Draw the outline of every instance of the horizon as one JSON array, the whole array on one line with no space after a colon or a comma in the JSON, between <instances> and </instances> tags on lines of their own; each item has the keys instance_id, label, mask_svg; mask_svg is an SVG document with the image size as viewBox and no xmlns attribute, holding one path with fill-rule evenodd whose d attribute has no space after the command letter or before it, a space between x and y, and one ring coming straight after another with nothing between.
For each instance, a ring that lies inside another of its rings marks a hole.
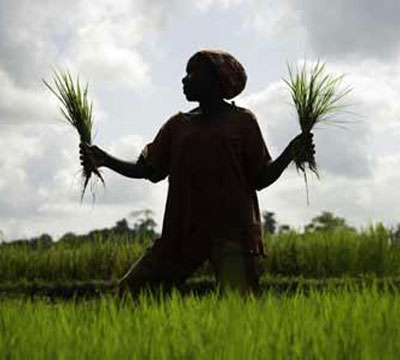
<instances>
[{"instance_id":1,"label":"horizon","mask_svg":"<svg viewBox=\"0 0 400 360\"><path fill-rule=\"evenodd\" d=\"M370 231L372 228L376 228L380 226L386 226L381 222L373 222L360 225L362 226L355 227L351 224L347 222L347 219L341 217L329 211L323 211L317 214L311 219L309 223L305 224L301 227L295 227L290 224L280 222L275 218L276 224L276 228L272 235L280 236L281 231L285 232L289 230L301 234L305 234L308 232L306 228L312 223L314 218L327 212L332 214L337 219L346 221L344 222L345 229L352 229L361 234L362 233ZM51 234L45 233L38 234L29 237L9 239L5 239L1 231L0 232L0 245L3 243L9 243L23 241L30 241L35 240L43 236L50 236L53 242L57 242L67 235L73 234L74 236L83 237L90 235L90 233L98 231L107 231L115 229L120 221L126 220L129 231L136 231L136 227L140 222L133 222L128 220L129 217L125 217L121 219L118 219L115 223L108 227L100 228L95 228L83 233L76 233L68 230L64 233L54 238ZM400 221L393 226L385 227L387 231L393 231L397 234L400 230ZM266 231L264 227L264 219L262 219L263 234L265 235ZM289 229L282 230L279 228L289 226ZM156 223L156 229L160 229L159 223ZM160 235L160 231L155 230L155 233ZM144 211L150 210L148 208ZM314 229L310 232L316 231ZM150 219L154 220L151 216ZM275 217L276 213L273 213ZM137 219L140 221L140 218ZM262 211L261 215L263 215Z\"/></svg>"}]
</instances>

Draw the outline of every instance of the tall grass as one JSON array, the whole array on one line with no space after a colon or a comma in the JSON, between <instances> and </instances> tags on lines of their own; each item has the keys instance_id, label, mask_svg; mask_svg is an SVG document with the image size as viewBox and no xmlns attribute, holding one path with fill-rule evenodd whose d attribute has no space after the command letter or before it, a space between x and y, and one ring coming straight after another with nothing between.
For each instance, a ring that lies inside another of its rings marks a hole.
<instances>
[{"instance_id":1,"label":"tall grass","mask_svg":"<svg viewBox=\"0 0 400 360\"><path fill-rule=\"evenodd\" d=\"M390 232L381 226L375 226L358 233L351 231L321 232L301 234L293 233L283 234L265 238L265 246L268 254L267 258L260 260L260 264L265 274L288 276L300 276L314 278L353 276L365 274L370 274L383 277L400 275L400 244L390 242ZM129 241L122 235L115 234L107 238L98 237L95 241L83 241L74 245L64 244L57 244L52 247L35 249L28 246L12 245L0 246L0 283L10 282L37 281L58 282L117 279L123 275L145 250L146 246L134 239ZM195 274L199 276L212 276L209 266L205 265Z\"/></svg>"},{"instance_id":2,"label":"tall grass","mask_svg":"<svg viewBox=\"0 0 400 360\"><path fill-rule=\"evenodd\" d=\"M97 301L48 303L44 301L6 300L0 301L0 359L92 359L96 358L109 359L276 359L397 359L400 349L400 319L399 293L379 292L375 288L358 291L340 291L312 292L305 295L297 292L294 296L267 294L260 298L241 299L236 293L221 297L215 294L200 298L193 296L182 297L175 293L168 297L158 299L144 294L136 301L117 301L110 298L101 298Z\"/></svg>"},{"instance_id":3,"label":"tall grass","mask_svg":"<svg viewBox=\"0 0 400 360\"><path fill-rule=\"evenodd\" d=\"M32 248L27 245L6 246L0 247L0 282L31 281L65 282L70 281L101 280L108 280L120 278L140 256L144 250L144 245L136 241L128 241L125 236L116 234L107 238L98 237L90 241L84 241L73 244L57 244L49 248Z\"/></svg>"},{"instance_id":4,"label":"tall grass","mask_svg":"<svg viewBox=\"0 0 400 360\"><path fill-rule=\"evenodd\" d=\"M345 229L332 232L321 232L298 234L294 232L268 238L266 244L269 259L262 263L266 272L279 275L313 277L321 278L325 277L354 276L365 274L380 276L400 275L400 243L391 241L390 231L381 226L373 226L359 233Z\"/></svg>"}]
</instances>

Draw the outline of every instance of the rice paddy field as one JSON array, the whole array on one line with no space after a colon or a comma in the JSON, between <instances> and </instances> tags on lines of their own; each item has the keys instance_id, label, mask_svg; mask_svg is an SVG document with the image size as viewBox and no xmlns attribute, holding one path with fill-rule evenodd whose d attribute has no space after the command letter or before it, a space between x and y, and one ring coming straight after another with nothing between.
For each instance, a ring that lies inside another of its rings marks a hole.
<instances>
[{"instance_id":1,"label":"rice paddy field","mask_svg":"<svg viewBox=\"0 0 400 360\"><path fill-rule=\"evenodd\" d=\"M264 239L270 256L260 261L265 274L261 277L262 291L259 296L242 297L236 293L220 293L215 289L207 264L199 270L185 289L174 289L170 292L144 292L134 298L128 294L121 298L102 292L101 281L117 279L144 250L144 245L122 238L100 239L80 244L58 244L42 249L19 245L0 246L0 359L109 359L113 358L136 359L397 359L400 349L400 329L399 246L384 227L374 227L358 233L348 231L328 233L300 234L290 233ZM95 294L88 291L85 296L72 290L70 297L53 289L87 289L83 284L98 284L98 290ZM197 291L198 284L209 284L207 291Z\"/></svg>"},{"instance_id":2,"label":"rice paddy field","mask_svg":"<svg viewBox=\"0 0 400 360\"><path fill-rule=\"evenodd\" d=\"M160 359L397 359L400 349L400 297L398 292L383 292L371 288L359 290L311 292L278 296L273 293L265 293L262 297L244 299L235 293L219 296L214 293L204 297L183 296L175 292L164 298L144 294L139 299L133 300L128 298L123 301L105 297L87 301L58 301L50 303L45 300L28 301L19 299L8 299L0 302L0 358L6 359Z\"/></svg>"}]
</instances>

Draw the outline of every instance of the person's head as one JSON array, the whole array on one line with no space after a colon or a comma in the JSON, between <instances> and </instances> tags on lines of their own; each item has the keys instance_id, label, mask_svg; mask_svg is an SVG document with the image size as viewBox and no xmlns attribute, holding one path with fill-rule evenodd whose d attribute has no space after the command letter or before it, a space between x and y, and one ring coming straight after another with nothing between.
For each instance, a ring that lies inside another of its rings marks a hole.
<instances>
[{"instance_id":1,"label":"person's head","mask_svg":"<svg viewBox=\"0 0 400 360\"><path fill-rule=\"evenodd\" d=\"M185 95L188 101L199 101L212 98L219 99L230 99L236 96L244 89L247 78L246 73L242 65L230 54L224 51L210 50L203 50L194 54L188 61L186 69L187 74L182 80Z\"/></svg>"}]
</instances>

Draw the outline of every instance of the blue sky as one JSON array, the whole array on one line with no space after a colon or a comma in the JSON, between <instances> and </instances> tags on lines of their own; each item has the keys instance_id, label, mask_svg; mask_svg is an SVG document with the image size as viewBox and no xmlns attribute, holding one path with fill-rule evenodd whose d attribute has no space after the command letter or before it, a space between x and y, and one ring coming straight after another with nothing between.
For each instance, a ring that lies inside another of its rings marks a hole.
<instances>
[{"instance_id":1,"label":"blue sky","mask_svg":"<svg viewBox=\"0 0 400 360\"><path fill-rule=\"evenodd\" d=\"M167 181L155 185L143 180L129 180L105 170L106 190L99 188L94 206L89 195L80 205L78 141L75 131L60 120L56 102L42 85L41 78L51 78L51 67L68 68L89 82L94 105L97 134L95 143L116 156L134 160L145 144L151 141L162 124L177 111L191 109L195 104L186 103L180 87L187 60L196 51L203 48L221 48L231 52L242 62L249 75L245 91L235 99L237 104L250 108L256 114L270 153L276 157L299 131L289 94L281 79L287 75L286 60L294 64L306 58L310 61L323 60L331 73L347 73L346 83L354 88L349 101L354 115L341 116L340 120L347 121L345 130L328 125L316 131L317 160L321 171L321 180L310 179L310 206L307 206L303 180L291 166L274 185L258 194L262 209L276 212L278 221L300 228L322 210L331 210L357 227L380 221L392 226L400 221L400 117L400 41L398 37L400 5L396 0L313 1L299 0L264 1L258 0L140 0L58 1L0 0L0 187L0 228L6 240L27 236L35 236L45 232L57 237L68 231L83 233L91 229L111 226L134 210L149 208L154 210L157 222L161 224L167 188Z\"/></svg>"}]
</instances>

